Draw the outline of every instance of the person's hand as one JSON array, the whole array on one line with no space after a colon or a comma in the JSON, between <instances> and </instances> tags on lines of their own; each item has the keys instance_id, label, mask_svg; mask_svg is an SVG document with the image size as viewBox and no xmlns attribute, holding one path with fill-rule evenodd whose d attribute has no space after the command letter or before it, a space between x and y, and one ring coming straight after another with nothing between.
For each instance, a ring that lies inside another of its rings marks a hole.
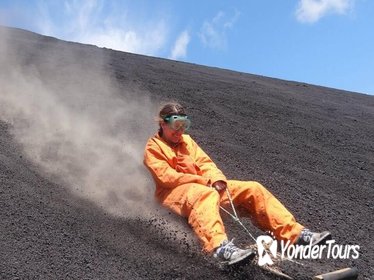
<instances>
[{"instance_id":1,"label":"person's hand","mask_svg":"<svg viewBox=\"0 0 374 280\"><path fill-rule=\"evenodd\" d=\"M224 181L217 181L213 183L212 186L214 188L219 192L225 190L227 187L227 183Z\"/></svg>"}]
</instances>

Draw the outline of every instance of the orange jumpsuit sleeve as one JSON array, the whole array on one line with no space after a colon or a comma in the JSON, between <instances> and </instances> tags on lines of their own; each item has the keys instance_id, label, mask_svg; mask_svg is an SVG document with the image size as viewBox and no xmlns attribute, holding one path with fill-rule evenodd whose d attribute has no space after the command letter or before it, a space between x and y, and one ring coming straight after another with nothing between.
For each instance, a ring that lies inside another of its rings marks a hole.
<instances>
[{"instance_id":1,"label":"orange jumpsuit sleeve","mask_svg":"<svg viewBox=\"0 0 374 280\"><path fill-rule=\"evenodd\" d=\"M195 151L195 160L197 165L198 165L202 172L202 176L209 178L210 184L212 184L217 181L224 181L226 182L227 180L225 176L222 172L211 159L198 145L193 139L191 139L193 147Z\"/></svg>"},{"instance_id":2,"label":"orange jumpsuit sleeve","mask_svg":"<svg viewBox=\"0 0 374 280\"><path fill-rule=\"evenodd\" d=\"M176 171L168 162L167 158L164 154L159 146L153 141L149 141L146 146L145 150L144 159L144 164L149 170L152 176L158 185L165 188L173 188L183 184L192 183L197 183L205 185L208 185L209 179L199 175L193 174L184 173Z\"/></svg>"}]
</instances>

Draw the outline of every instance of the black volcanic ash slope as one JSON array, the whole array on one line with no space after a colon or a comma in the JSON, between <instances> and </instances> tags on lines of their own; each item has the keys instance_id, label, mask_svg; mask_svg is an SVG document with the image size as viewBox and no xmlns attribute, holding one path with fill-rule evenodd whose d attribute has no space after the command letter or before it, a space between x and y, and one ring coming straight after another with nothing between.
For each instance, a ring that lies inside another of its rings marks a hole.
<instances>
[{"instance_id":1,"label":"black volcanic ash slope","mask_svg":"<svg viewBox=\"0 0 374 280\"><path fill-rule=\"evenodd\" d=\"M69 85L70 77L66 72L77 64L87 68L103 62L106 73L124 90L136 88L147 94L154 104L172 99L179 101L186 106L193 120L192 135L230 179L257 180L265 185L293 212L300 222L315 230L331 229L338 244L357 244L361 246L359 260L328 260L320 264L325 270L350 266L358 267L362 279L370 279L373 275L374 246L371 240L374 208L374 97L295 82L285 81L219 69L137 55L66 42L17 29L1 28L2 33L7 32L8 41L14 53L38 71L40 78L54 90ZM113 218L92 203L75 197L67 191L63 183L49 175L27 158L12 132L12 124L2 120L0 124L0 249L0 279L40 278L45 279L195 279L199 278L212 279L273 279L268 275L250 267L234 273L220 270L212 264L203 260L198 251L181 249L166 236L158 234L157 226L151 221L139 219ZM242 236L241 230L228 221L228 229L232 237ZM310 263L310 270L318 271L319 261ZM4 77L7 70L3 68L0 73ZM7 83L2 77L1 83Z\"/></svg>"}]
</instances>

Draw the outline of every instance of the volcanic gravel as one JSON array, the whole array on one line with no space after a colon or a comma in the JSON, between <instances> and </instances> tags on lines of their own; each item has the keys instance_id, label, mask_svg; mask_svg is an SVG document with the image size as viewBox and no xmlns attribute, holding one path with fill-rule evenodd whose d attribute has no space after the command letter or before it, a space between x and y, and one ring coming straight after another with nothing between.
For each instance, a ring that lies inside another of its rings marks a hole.
<instances>
[{"instance_id":1,"label":"volcanic gravel","mask_svg":"<svg viewBox=\"0 0 374 280\"><path fill-rule=\"evenodd\" d=\"M1 32L8 31L10 45L35 68L43 79L58 89L69 83L61 69L65 71L74 64L92 66L99 62L97 57L104 58L106 72L122 89L141 88L154 104L175 99L183 104L191 116L193 125L189 133L210 156L229 179L259 181L284 203L300 222L313 230L330 230L338 244L360 244L360 255L358 259L337 260L333 259L306 261L305 267L289 264L283 266L297 279L310 279L311 275L347 267L358 267L360 279L374 279L373 213L374 207L374 97L297 82L282 80L174 61L138 55L63 41L17 29L1 27ZM208 257L203 255L198 248L173 239L176 233L161 230L168 218L156 212L153 219L117 217L109 215L94 203L73 195L60 180L46 173L26 155L12 133L12 124L1 120L0 128L0 279L277 279L253 265L231 270L222 269ZM225 217L227 230L241 245L253 243L237 225ZM255 235L263 234L247 220L243 220ZM79 57L72 63L69 54ZM187 223L181 218L179 223Z\"/></svg>"}]
</instances>

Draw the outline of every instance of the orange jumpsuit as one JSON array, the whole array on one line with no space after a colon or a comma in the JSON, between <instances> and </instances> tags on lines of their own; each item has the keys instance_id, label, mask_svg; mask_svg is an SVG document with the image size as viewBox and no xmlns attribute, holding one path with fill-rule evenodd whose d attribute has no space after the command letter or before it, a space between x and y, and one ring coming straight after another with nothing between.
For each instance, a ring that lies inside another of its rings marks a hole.
<instances>
[{"instance_id":1,"label":"orange jumpsuit","mask_svg":"<svg viewBox=\"0 0 374 280\"><path fill-rule=\"evenodd\" d=\"M243 215L250 217L259 228L265 231L271 231L278 240L289 240L294 243L304 227L295 221L293 216L276 198L259 183L251 181L246 182L242 181L227 180L223 173L221 172L210 158L196 143L189 135L183 134L182 139L175 147L170 147L158 134L148 140L145 148L144 163L149 170L156 184L155 196L161 204L178 214L187 218L190 225L202 243L206 252L211 252L227 238L219 209L220 205L226 208L230 206L226 191L219 192L210 187L212 183L221 180L226 182L234 203Z\"/></svg>"}]
</instances>

